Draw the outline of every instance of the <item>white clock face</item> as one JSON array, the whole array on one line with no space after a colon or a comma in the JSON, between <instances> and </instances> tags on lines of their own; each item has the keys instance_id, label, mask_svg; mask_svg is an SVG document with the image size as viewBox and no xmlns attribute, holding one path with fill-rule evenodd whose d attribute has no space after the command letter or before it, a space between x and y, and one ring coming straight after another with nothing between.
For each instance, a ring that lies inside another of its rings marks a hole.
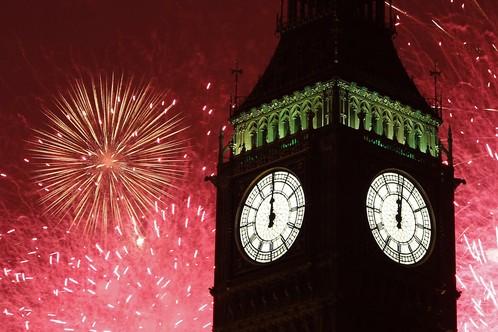
<instances>
[{"instance_id":1,"label":"white clock face","mask_svg":"<svg viewBox=\"0 0 498 332\"><path fill-rule=\"evenodd\" d=\"M242 201L239 211L238 228L241 246L249 258L256 262L263 263L268 263L276 260L285 254L294 243L301 229L304 217L305 207L305 195L299 179L290 172L283 170L274 170L266 174L248 189L248 193Z\"/></svg>"},{"instance_id":2,"label":"white clock face","mask_svg":"<svg viewBox=\"0 0 498 332\"><path fill-rule=\"evenodd\" d=\"M429 203L419 186L402 174L396 171L386 171L377 176L371 184L367 194L366 207L367 217L371 231L375 240L383 252L391 259L401 264L410 265L419 262L427 255L430 250L433 228Z\"/></svg>"}]
</instances>

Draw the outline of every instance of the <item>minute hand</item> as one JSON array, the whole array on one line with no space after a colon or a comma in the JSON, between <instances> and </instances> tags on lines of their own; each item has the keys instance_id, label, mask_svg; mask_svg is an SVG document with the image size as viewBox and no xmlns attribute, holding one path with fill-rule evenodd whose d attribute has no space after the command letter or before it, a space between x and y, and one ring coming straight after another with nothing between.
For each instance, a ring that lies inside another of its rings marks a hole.
<instances>
[{"instance_id":1,"label":"minute hand","mask_svg":"<svg viewBox=\"0 0 498 332\"><path fill-rule=\"evenodd\" d=\"M268 228L272 228L274 224L274 221L276 216L274 212L274 201L275 203L274 196L274 189L275 185L274 180L274 173L272 173L272 189L270 203L270 208L269 221Z\"/></svg>"},{"instance_id":2,"label":"minute hand","mask_svg":"<svg viewBox=\"0 0 498 332\"><path fill-rule=\"evenodd\" d=\"M397 228L400 229L402 228L401 222L402 220L402 207L403 193L404 183L401 183L401 188L397 201L397 208L398 206L396 218L397 224ZM398 184L399 182L399 177L398 179Z\"/></svg>"}]
</instances>

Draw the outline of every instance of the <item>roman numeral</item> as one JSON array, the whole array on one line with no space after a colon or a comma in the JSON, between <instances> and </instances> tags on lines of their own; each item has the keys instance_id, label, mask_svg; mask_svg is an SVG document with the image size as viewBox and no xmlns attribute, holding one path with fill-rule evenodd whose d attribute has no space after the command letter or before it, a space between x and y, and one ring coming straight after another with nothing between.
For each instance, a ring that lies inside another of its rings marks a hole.
<instances>
[{"instance_id":1,"label":"roman numeral","mask_svg":"<svg viewBox=\"0 0 498 332\"><path fill-rule=\"evenodd\" d=\"M416 223L416 227L426 230L429 230L429 228L424 226L424 225L420 223Z\"/></svg>"},{"instance_id":2,"label":"roman numeral","mask_svg":"<svg viewBox=\"0 0 498 332\"><path fill-rule=\"evenodd\" d=\"M385 249L388 245L391 240L391 236L388 236L386 240L385 239L385 243L383 249L384 251Z\"/></svg>"},{"instance_id":3,"label":"roman numeral","mask_svg":"<svg viewBox=\"0 0 498 332\"><path fill-rule=\"evenodd\" d=\"M420 207L412 212L417 213L421 211L427 207L425 206L421 206L423 207Z\"/></svg>"},{"instance_id":4,"label":"roman numeral","mask_svg":"<svg viewBox=\"0 0 498 332\"><path fill-rule=\"evenodd\" d=\"M292 229L298 229L299 231L300 227L299 227L294 224L290 222L289 223L288 221L287 226Z\"/></svg>"},{"instance_id":5,"label":"roman numeral","mask_svg":"<svg viewBox=\"0 0 498 332\"><path fill-rule=\"evenodd\" d=\"M414 235L414 237L415 241L419 244L421 244L421 239L419 239L417 235Z\"/></svg>"},{"instance_id":6,"label":"roman numeral","mask_svg":"<svg viewBox=\"0 0 498 332\"><path fill-rule=\"evenodd\" d=\"M283 244L286 249L287 251L288 249L286 242L286 239L282 236L284 235L280 235L281 241L282 239Z\"/></svg>"},{"instance_id":7,"label":"roman numeral","mask_svg":"<svg viewBox=\"0 0 498 332\"><path fill-rule=\"evenodd\" d=\"M244 205L249 208L254 210L257 211L257 208L253 206L249 205L246 203Z\"/></svg>"},{"instance_id":8,"label":"roman numeral","mask_svg":"<svg viewBox=\"0 0 498 332\"><path fill-rule=\"evenodd\" d=\"M368 206L367 207L367 208L372 210L376 213L380 213L382 212L379 208Z\"/></svg>"},{"instance_id":9,"label":"roman numeral","mask_svg":"<svg viewBox=\"0 0 498 332\"><path fill-rule=\"evenodd\" d=\"M253 222L250 222L246 224L240 226L240 228L251 227L255 224L254 220Z\"/></svg>"},{"instance_id":10,"label":"roman numeral","mask_svg":"<svg viewBox=\"0 0 498 332\"><path fill-rule=\"evenodd\" d=\"M290 210L290 212L295 212L304 207L305 206L294 206L296 207L292 207Z\"/></svg>"}]
</instances>

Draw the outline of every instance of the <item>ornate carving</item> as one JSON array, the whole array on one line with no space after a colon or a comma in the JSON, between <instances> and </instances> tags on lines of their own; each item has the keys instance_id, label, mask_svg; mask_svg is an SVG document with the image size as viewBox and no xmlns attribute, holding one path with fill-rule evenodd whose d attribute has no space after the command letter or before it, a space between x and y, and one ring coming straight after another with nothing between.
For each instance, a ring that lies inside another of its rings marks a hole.
<instances>
[{"instance_id":1,"label":"ornate carving","mask_svg":"<svg viewBox=\"0 0 498 332\"><path fill-rule=\"evenodd\" d=\"M295 92L292 96L286 96L245 113L239 115L231 120L235 128L233 151L234 156L256 149L295 134L302 130L330 125L335 111L339 123L351 128L372 131L389 139L435 157L439 157L440 152L437 131L441 123L440 119L413 109L396 101L392 101L389 97L382 96L363 87L359 87L355 84L337 80L324 83L319 82L312 87L307 87L300 91ZM333 98L340 98L336 104L338 109L333 109ZM313 120L309 121L309 114L313 114ZM334 87L339 90L334 96Z\"/></svg>"}]
</instances>

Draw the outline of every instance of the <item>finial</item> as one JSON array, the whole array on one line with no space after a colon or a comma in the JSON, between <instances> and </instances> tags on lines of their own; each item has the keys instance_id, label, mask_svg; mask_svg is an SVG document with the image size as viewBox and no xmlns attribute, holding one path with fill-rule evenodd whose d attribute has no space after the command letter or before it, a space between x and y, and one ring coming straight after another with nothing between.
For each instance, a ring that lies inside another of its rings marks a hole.
<instances>
[{"instance_id":1,"label":"finial","mask_svg":"<svg viewBox=\"0 0 498 332\"><path fill-rule=\"evenodd\" d=\"M235 63L235 67L234 69L230 69L231 74L235 74L235 88L233 101L231 97L230 108L230 117L232 116L233 112L233 110L237 108L239 105L238 86L238 76L243 73L243 70L238 67L238 59L236 59Z\"/></svg>"},{"instance_id":2,"label":"finial","mask_svg":"<svg viewBox=\"0 0 498 332\"><path fill-rule=\"evenodd\" d=\"M437 62L434 62L434 70L430 71L430 75L434 78L434 110L438 116L438 117L442 117L442 94L439 99L438 96L438 79L441 75L441 71L438 68Z\"/></svg>"}]
</instances>

